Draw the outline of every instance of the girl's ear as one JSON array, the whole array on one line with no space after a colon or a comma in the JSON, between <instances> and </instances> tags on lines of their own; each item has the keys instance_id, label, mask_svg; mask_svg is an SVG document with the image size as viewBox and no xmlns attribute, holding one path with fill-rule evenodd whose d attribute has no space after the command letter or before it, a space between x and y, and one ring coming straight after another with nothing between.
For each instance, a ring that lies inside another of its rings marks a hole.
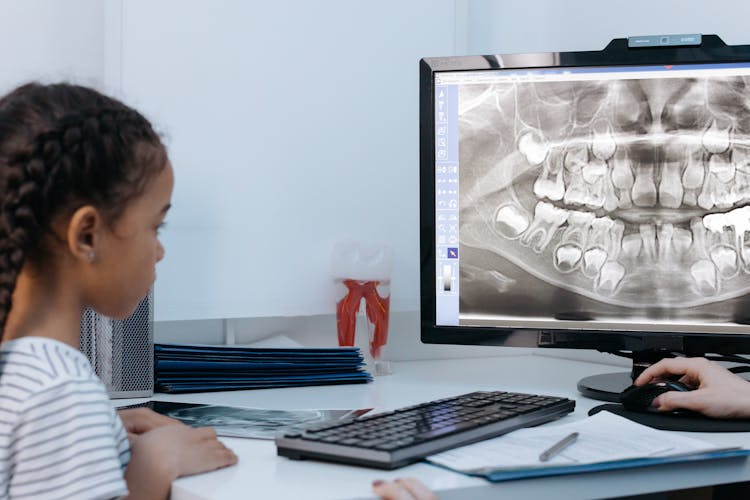
<instances>
[{"instance_id":1,"label":"girl's ear","mask_svg":"<svg viewBox=\"0 0 750 500\"><path fill-rule=\"evenodd\" d=\"M90 205L85 205L77 209L73 214L69 220L66 236L67 244L69 250L75 259L89 263L95 260L100 249L103 224L103 220L98 210L94 207Z\"/></svg>"}]
</instances>

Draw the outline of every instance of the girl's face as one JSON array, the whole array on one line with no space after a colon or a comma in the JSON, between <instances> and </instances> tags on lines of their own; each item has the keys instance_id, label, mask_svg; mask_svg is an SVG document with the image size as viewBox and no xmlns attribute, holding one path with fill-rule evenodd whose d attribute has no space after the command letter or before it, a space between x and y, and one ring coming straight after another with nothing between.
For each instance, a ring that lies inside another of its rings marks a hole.
<instances>
[{"instance_id":1,"label":"girl's face","mask_svg":"<svg viewBox=\"0 0 750 500\"><path fill-rule=\"evenodd\" d=\"M155 266L164 256L164 249L159 240L159 232L168 211L174 183L174 178L172 166L168 161L166 167L159 173L138 198L133 199L113 226L104 232L94 265L99 268L97 274L96 285L88 301L93 308L102 314L120 320L130 315L148 292L156 277Z\"/></svg>"}]
</instances>

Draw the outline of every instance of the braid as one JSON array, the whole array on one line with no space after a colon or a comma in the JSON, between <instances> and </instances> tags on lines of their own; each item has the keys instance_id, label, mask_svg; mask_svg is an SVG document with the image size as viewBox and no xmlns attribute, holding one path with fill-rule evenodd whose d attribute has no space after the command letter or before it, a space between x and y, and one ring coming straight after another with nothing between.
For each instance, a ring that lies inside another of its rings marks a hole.
<instances>
[{"instance_id":1,"label":"braid","mask_svg":"<svg viewBox=\"0 0 750 500\"><path fill-rule=\"evenodd\" d=\"M38 230L38 224L34 212L31 207L38 195L39 189L33 182L24 179L18 185L15 192L7 192L0 216L2 223L1 229L2 247L0 251L0 332L4 326L12 304L12 293L15 287L16 280L23 264L29 241L33 239ZM15 181L23 179L23 165L16 164L9 167L14 169L13 177ZM29 170L36 170L37 165L33 165L39 161L29 163Z\"/></svg>"},{"instance_id":2,"label":"braid","mask_svg":"<svg viewBox=\"0 0 750 500\"><path fill-rule=\"evenodd\" d=\"M12 306L12 294L24 263L29 259L41 261L45 251L43 240L54 216L65 210L88 204L96 205L112 221L118 216L128 200L138 195L151 177L162 169L166 159L161 142L149 123L142 115L122 104L90 89L65 84L46 86L32 84L22 87L0 100L0 190L2 197L0 208L0 338ZM139 144L156 146L157 157L139 158Z\"/></svg>"}]
</instances>

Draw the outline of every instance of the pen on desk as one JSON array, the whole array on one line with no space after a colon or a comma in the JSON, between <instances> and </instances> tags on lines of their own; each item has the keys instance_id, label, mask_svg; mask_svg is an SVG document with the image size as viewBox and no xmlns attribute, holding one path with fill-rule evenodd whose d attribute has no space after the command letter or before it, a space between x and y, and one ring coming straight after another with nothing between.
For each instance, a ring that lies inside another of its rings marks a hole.
<instances>
[{"instance_id":1,"label":"pen on desk","mask_svg":"<svg viewBox=\"0 0 750 500\"><path fill-rule=\"evenodd\" d=\"M561 452L562 451L577 440L579 433L577 432L573 432L562 439L540 454L539 459L540 461L545 462Z\"/></svg>"}]
</instances>

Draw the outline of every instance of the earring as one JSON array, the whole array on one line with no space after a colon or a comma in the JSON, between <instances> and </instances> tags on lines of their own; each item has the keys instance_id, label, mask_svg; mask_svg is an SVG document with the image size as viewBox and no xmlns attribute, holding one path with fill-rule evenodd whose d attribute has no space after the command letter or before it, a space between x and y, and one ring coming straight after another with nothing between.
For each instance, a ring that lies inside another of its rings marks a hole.
<instances>
[{"instance_id":1,"label":"earring","mask_svg":"<svg viewBox=\"0 0 750 500\"><path fill-rule=\"evenodd\" d=\"M86 258L88 262L92 262L94 259L95 255L93 251L89 251L86 255Z\"/></svg>"}]
</instances>

